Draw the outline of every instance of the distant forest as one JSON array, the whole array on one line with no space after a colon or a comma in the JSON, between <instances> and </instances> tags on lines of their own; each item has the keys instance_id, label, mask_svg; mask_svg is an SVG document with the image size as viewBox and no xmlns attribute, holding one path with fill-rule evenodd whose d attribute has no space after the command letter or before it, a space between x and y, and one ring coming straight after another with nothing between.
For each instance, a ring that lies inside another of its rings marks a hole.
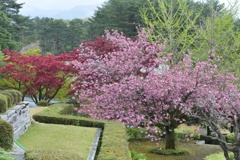
<instances>
[{"instance_id":1,"label":"distant forest","mask_svg":"<svg viewBox=\"0 0 240 160\"><path fill-rule=\"evenodd\" d=\"M104 34L104 30L117 30L132 38L137 34L137 28L148 27L143 16L143 10L148 7L148 0L109 0L96 10L93 16L85 19L74 19L70 20L47 18L49 17L41 18L37 17L33 18L27 17L19 14L23 4L15 2L17 0L0 0L0 49L7 49L24 52L31 46L39 46L41 49L41 54L51 53L57 55L58 55L64 52L69 52L78 47L81 42L94 40L94 36L100 36ZM208 0L204 2L196 2L193 0L187 0L189 7L195 14L200 13L200 14L196 22L199 26L204 23L207 17L211 16L212 12L212 9L220 15L224 13L224 5L217 0ZM239 19L234 19L234 25L237 30L240 26ZM152 4L157 4L157 0L152 0ZM179 1L177 0L165 0L168 1ZM199 11L201 7L202 9L201 14ZM176 5L174 9L178 9ZM157 10L158 5L155 5Z\"/></svg>"}]
</instances>

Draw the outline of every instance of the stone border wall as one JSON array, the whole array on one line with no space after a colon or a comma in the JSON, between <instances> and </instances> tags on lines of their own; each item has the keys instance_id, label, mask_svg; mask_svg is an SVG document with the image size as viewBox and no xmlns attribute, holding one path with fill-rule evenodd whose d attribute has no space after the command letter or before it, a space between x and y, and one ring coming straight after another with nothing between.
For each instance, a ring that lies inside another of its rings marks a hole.
<instances>
[{"instance_id":1,"label":"stone border wall","mask_svg":"<svg viewBox=\"0 0 240 160\"><path fill-rule=\"evenodd\" d=\"M10 109L6 112L2 114L0 114L0 117L4 120L8 122L13 126L14 130L14 138L18 139L27 129L31 124L30 112L29 103L27 102L21 102L21 103Z\"/></svg>"}]
</instances>

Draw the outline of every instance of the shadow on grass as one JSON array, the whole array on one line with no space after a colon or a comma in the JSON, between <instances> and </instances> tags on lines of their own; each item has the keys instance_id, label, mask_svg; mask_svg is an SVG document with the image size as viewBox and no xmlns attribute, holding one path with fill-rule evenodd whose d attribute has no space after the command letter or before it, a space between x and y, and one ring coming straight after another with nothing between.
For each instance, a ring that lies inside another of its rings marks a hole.
<instances>
[{"instance_id":1,"label":"shadow on grass","mask_svg":"<svg viewBox=\"0 0 240 160\"><path fill-rule=\"evenodd\" d=\"M145 154L148 159L149 160L155 160L159 159L170 160L203 160L206 156L211 154L220 152L222 151L219 145L198 145L193 141L179 141L177 142L177 146L179 149L183 149L188 151L190 153L187 155L160 155L152 153L150 151L157 147L156 144L148 140L130 140L129 142L129 146L130 150L133 150L139 153L141 153ZM161 147L164 147L164 143L165 142L161 143Z\"/></svg>"}]
</instances>

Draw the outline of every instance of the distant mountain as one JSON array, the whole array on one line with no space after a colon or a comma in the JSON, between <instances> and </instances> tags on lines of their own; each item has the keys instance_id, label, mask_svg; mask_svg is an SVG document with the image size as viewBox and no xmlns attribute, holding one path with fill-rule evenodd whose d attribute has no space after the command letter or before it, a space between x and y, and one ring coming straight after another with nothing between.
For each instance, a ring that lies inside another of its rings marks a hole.
<instances>
[{"instance_id":1,"label":"distant mountain","mask_svg":"<svg viewBox=\"0 0 240 160\"><path fill-rule=\"evenodd\" d=\"M97 6L96 5L82 6L80 5L68 10L60 9L50 10L46 10L35 8L34 11L29 11L21 12L19 13L25 16L29 16L33 18L38 16L38 17L42 18L43 17L48 17L58 19L69 19L80 18L84 18L91 17L94 13L95 10L97 10Z\"/></svg>"}]
</instances>

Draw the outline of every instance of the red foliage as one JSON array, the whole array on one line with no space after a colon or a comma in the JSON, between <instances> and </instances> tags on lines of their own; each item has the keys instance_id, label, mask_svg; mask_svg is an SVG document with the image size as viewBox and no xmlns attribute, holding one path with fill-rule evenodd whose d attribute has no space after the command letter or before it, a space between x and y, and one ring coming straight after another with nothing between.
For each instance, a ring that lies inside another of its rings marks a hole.
<instances>
[{"instance_id":1,"label":"red foliage","mask_svg":"<svg viewBox=\"0 0 240 160\"><path fill-rule=\"evenodd\" d=\"M70 76L73 71L71 66L67 65L67 61L72 61L72 56L64 54L57 56L52 55L42 56L32 55L28 56L12 51L5 50L4 53L7 58L3 61L7 64L0 69L0 73L8 75L5 77L16 81L16 82L20 83L24 86L28 93L33 99L36 104L39 101L44 99L50 101L56 95L59 90L64 84L66 78Z\"/></svg>"}]
</instances>

